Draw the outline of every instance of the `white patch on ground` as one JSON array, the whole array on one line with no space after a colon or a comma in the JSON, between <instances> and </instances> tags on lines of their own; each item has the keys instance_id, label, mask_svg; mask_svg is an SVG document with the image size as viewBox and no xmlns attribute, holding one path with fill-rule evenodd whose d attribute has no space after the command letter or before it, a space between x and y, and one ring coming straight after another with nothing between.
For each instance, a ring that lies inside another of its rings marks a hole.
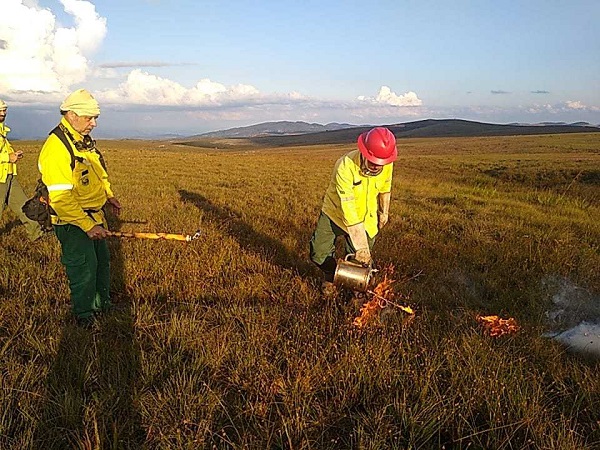
<instances>
[{"instance_id":1,"label":"white patch on ground","mask_svg":"<svg viewBox=\"0 0 600 450\"><path fill-rule=\"evenodd\" d=\"M569 349L600 358L600 297L562 277L550 276L542 280L542 284L547 290L554 308L546 312L547 321L549 326L553 331L544 334L544 336L553 338L564 345Z\"/></svg>"},{"instance_id":2,"label":"white patch on ground","mask_svg":"<svg viewBox=\"0 0 600 450\"><path fill-rule=\"evenodd\" d=\"M579 352L592 354L600 357L600 324L596 323L582 322L580 324L555 336L554 339L560 342L572 350L578 351Z\"/></svg>"}]
</instances>

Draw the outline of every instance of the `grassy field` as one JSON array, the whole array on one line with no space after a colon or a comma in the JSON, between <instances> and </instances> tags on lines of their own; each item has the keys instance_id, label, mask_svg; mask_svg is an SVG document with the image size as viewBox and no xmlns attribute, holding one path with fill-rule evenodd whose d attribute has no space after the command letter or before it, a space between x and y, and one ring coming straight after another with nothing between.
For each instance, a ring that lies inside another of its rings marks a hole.
<instances>
[{"instance_id":1,"label":"grassy field","mask_svg":"<svg viewBox=\"0 0 600 450\"><path fill-rule=\"evenodd\" d=\"M570 353L542 335L557 284L567 282L597 296L600 291L600 145L596 135L572 134L516 137L411 139L399 140L400 155L395 170L390 223L382 232L373 251L378 267L395 266L395 291L417 312L413 318L390 307L362 332L351 326L360 304L345 298L327 302L319 297L319 272L308 262L308 244L335 159L353 147L342 145L265 149L247 147L220 152L148 141L101 141L115 192L125 208L120 221L111 220L112 229L191 234L201 228L203 237L190 243L111 238L113 298L123 309L104 318L93 332L77 328L69 315L68 287L54 235L32 245L10 212L0 219L0 449L456 449L552 449L575 450L600 448L600 363ZM514 317L522 328L517 334L494 339L484 334L476 320L478 313ZM35 185L39 142L15 142L13 146L26 152L18 177L29 193Z\"/></svg>"}]
</instances>

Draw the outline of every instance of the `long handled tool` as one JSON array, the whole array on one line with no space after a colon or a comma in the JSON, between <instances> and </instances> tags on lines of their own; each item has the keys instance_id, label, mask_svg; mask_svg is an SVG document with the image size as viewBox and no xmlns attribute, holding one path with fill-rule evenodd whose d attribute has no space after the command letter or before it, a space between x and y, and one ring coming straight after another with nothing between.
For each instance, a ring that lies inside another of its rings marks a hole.
<instances>
[{"instance_id":1,"label":"long handled tool","mask_svg":"<svg viewBox=\"0 0 600 450\"><path fill-rule=\"evenodd\" d=\"M126 232L110 231L108 235L112 237L129 238L149 239L162 240L171 240L184 241L188 242L199 238L201 233L199 229L195 234L191 235L164 233L138 232Z\"/></svg>"},{"instance_id":2,"label":"long handled tool","mask_svg":"<svg viewBox=\"0 0 600 450\"><path fill-rule=\"evenodd\" d=\"M367 290L367 293L370 294L378 300L379 306L381 309L385 308L388 304L393 306L411 315L415 314L413 309L409 306L404 306L394 302L382 296L371 290Z\"/></svg>"}]
</instances>

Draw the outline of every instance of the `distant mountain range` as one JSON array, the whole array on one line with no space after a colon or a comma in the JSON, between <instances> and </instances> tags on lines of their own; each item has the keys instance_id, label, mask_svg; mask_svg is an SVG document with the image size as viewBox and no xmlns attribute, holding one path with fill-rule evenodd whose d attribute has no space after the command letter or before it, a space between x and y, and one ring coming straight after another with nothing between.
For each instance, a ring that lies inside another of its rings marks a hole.
<instances>
[{"instance_id":1,"label":"distant mountain range","mask_svg":"<svg viewBox=\"0 0 600 450\"><path fill-rule=\"evenodd\" d=\"M271 122L219 131L189 137L179 142L181 144L202 147L213 147L224 148L247 144L274 147L297 145L332 144L343 144L355 142L359 134L370 129L372 125L327 124L323 125L300 122ZM429 119L418 121L386 125L398 138L421 137L466 137L545 134L600 132L600 126L593 126L586 122L578 122L570 124L551 122L536 124L494 124L456 119ZM218 139L233 139L233 142L223 143Z\"/></svg>"},{"instance_id":2,"label":"distant mountain range","mask_svg":"<svg viewBox=\"0 0 600 450\"><path fill-rule=\"evenodd\" d=\"M353 128L358 125L334 123L329 123L325 125L300 121L277 121L275 122L266 122L254 125L210 132L189 137L192 138L243 138L265 136L271 136L297 134L302 134Z\"/></svg>"}]
</instances>

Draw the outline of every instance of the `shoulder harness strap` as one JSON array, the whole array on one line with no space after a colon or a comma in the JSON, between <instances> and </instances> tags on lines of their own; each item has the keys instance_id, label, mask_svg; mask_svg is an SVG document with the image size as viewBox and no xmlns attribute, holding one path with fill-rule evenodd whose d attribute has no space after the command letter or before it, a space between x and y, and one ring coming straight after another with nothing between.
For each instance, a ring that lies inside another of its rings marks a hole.
<instances>
[{"instance_id":1,"label":"shoulder harness strap","mask_svg":"<svg viewBox=\"0 0 600 450\"><path fill-rule=\"evenodd\" d=\"M75 161L82 162L84 159L75 155L69 141L67 137L59 125L52 130L49 134L54 134L58 137L69 152L71 157L71 170L74 170L75 166Z\"/></svg>"}]
</instances>

